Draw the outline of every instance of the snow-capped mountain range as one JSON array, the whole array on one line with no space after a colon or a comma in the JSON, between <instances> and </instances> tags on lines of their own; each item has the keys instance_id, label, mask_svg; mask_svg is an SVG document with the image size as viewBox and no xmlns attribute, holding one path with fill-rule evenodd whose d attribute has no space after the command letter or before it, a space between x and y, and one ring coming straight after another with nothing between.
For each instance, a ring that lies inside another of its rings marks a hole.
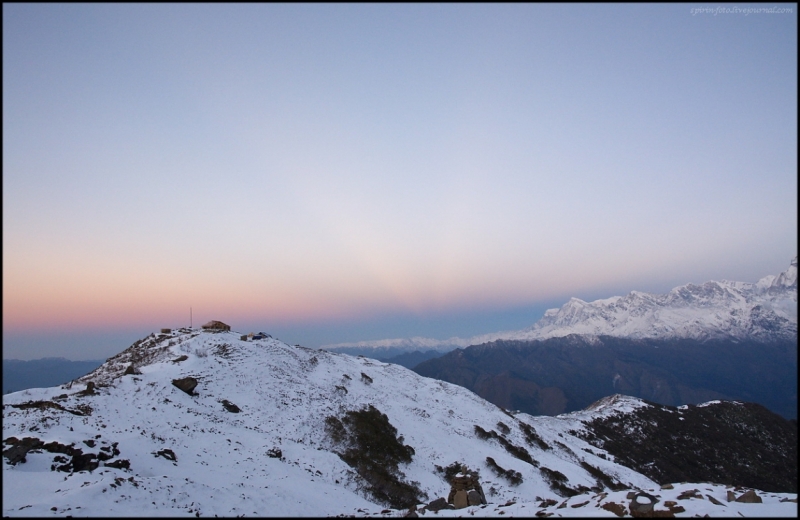
<instances>
[{"instance_id":1,"label":"snow-capped mountain range","mask_svg":"<svg viewBox=\"0 0 800 520\"><path fill-rule=\"evenodd\" d=\"M615 461L615 456L588 440L587 420L630 414L651 405L635 398L612 396L583 411L556 417L536 417L504 411L460 386L422 377L400 366L346 355L291 346L269 337L248 340L233 332L182 329L148 336L107 361L92 373L60 387L27 390L3 395L3 516L404 516L408 510L389 507L373 497L362 466L351 466L342 455L359 440L354 436L336 440L331 424L347 424L348 413L375 408L386 423L383 429L408 457L393 475L419 492L420 506L451 492L443 470L458 463L478 471L486 503L453 510L417 510L418 516L534 516L612 516L628 508L641 491L658 501L656 509L694 515L796 516L796 493L756 492L761 504L729 501L730 493L740 497L745 489L709 483L677 483L662 486L638 472Z\"/></svg>"},{"instance_id":2,"label":"snow-capped mountain range","mask_svg":"<svg viewBox=\"0 0 800 520\"><path fill-rule=\"evenodd\" d=\"M634 291L625 296L616 296L591 302L573 298L559 309L549 309L539 321L526 329L493 333L464 338L455 337L443 340L416 337L409 339L392 339L328 345L321 347L326 350L365 354L372 351L377 358L417 350L436 350L444 352L458 348L501 340L533 340L567 336L572 334L634 338L658 338L662 339L685 338L701 340L716 338L770 340L797 337L797 256L787 270L777 275L769 275L754 283L730 281L710 281L701 285L691 284L676 287L666 294L656 294Z\"/></svg>"}]
</instances>

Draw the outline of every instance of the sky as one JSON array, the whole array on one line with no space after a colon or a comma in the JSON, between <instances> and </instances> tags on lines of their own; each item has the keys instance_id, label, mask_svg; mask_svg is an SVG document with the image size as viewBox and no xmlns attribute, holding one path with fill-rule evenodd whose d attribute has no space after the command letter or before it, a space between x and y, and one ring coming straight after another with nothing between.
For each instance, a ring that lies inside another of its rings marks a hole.
<instances>
[{"instance_id":1,"label":"sky","mask_svg":"<svg viewBox=\"0 0 800 520\"><path fill-rule=\"evenodd\" d=\"M289 343L313 347L339 342L419 336L441 339L525 328L573 296L589 301L637 290L662 293L677 285L720 279L751 281L785 270L797 252L797 5L779 4L774 12L699 11L708 5L270 4L3 4L3 358L25 359L55 356L77 359L108 358L158 328L190 325L218 319L243 332L264 330Z\"/></svg>"}]
</instances>

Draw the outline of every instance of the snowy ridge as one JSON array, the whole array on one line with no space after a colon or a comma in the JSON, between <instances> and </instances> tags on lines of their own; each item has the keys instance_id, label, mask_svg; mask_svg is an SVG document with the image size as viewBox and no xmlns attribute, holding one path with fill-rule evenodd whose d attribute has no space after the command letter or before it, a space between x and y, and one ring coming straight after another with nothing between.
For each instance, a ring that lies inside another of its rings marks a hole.
<instances>
[{"instance_id":1,"label":"snowy ridge","mask_svg":"<svg viewBox=\"0 0 800 520\"><path fill-rule=\"evenodd\" d=\"M588 303L574 297L561 308L548 310L540 321L531 327L512 335L509 339L541 339L566 336L571 334L604 335L632 338L685 338L704 340L713 338L754 339L783 339L797 336L797 256L787 270L776 277L768 276L753 284L741 282L710 281L701 285L689 284L674 288L668 294L658 295L634 291L625 296L619 296Z\"/></svg>"},{"instance_id":2,"label":"snowy ridge","mask_svg":"<svg viewBox=\"0 0 800 520\"><path fill-rule=\"evenodd\" d=\"M445 352L452 350L459 347L469 346L468 339L454 337L444 340L438 340L430 338L418 337L411 338L398 338L369 341L348 342L326 345L320 348L327 350L336 351L342 351L348 348L369 348L379 354L385 352L389 352L398 347L408 351L419 350L433 350ZM383 356L379 355L375 356L379 358Z\"/></svg>"},{"instance_id":3,"label":"snowy ridge","mask_svg":"<svg viewBox=\"0 0 800 520\"><path fill-rule=\"evenodd\" d=\"M444 353L451 351L457 348L463 348L473 345L485 343L501 339L506 339L517 331L505 331L474 336L467 338L454 337L444 340L420 337L387 339L371 341L350 342L325 345L319 348L330 351L345 353L353 355L365 355L379 359L385 359L406 352L433 350Z\"/></svg>"},{"instance_id":4,"label":"snowy ridge","mask_svg":"<svg viewBox=\"0 0 800 520\"><path fill-rule=\"evenodd\" d=\"M598 489L599 481L580 464L585 461L628 489L651 490L669 501L691 483L678 485L666 492L644 475L614 462L612 457L569 433L583 418L599 413L623 413L645 403L615 395L580 413L556 417L512 416L460 386L422 377L398 365L288 345L270 338L244 342L237 333L183 329L142 339L87 376L61 387L29 390L3 395L4 456L18 440L33 436L40 441L82 448L83 453L106 454L106 461L92 471L56 471L61 455L41 449L28 452L24 463L12 464L3 456L3 516L235 516L318 516L342 514L400 516L406 511L389 510L364 493L356 473L337 455L325 428L325 418L374 404L414 451L413 461L400 467L408 481L415 481L430 500L448 495L449 486L435 468L459 462L479 471L488 505L440 511L437 516L491 515L528 516L540 510L570 516L612 515L601 506L611 501L626 505L626 491ZM750 504L685 504L689 514L752 514L790 516L796 513L796 494L759 492L765 503L757 510ZM475 425L486 431L500 430L506 443L526 448L538 468L513 456L495 440L478 438ZM555 492L539 467L545 467L564 475L570 488L584 490L567 499ZM500 466L519 472L524 482L514 486L487 468L487 456ZM199 381L192 396L178 389L171 381L189 376ZM542 449L526 440L524 424L532 428L550 448ZM723 503L727 488L716 484L702 484ZM107 466L125 460L130 468Z\"/></svg>"},{"instance_id":5,"label":"snowy ridge","mask_svg":"<svg viewBox=\"0 0 800 520\"><path fill-rule=\"evenodd\" d=\"M640 399L633 397L620 394L615 394L601 399L592 404L579 412L574 412L574 414L579 415L588 413L594 417L610 415L611 414L628 413L639 408L651 406Z\"/></svg>"},{"instance_id":6,"label":"snowy ridge","mask_svg":"<svg viewBox=\"0 0 800 520\"><path fill-rule=\"evenodd\" d=\"M335 351L357 346L363 349L373 348L376 353L387 347L412 351L422 347L445 351L501 340L535 340L572 335L604 335L637 339L650 338L668 339L685 338L703 341L709 339L752 339L766 341L797 338L797 256L787 270L777 276L769 275L754 283L731 281L710 281L700 285L688 284L674 288L669 293L660 295L634 291L625 296L615 296L590 302L572 298L559 309L549 309L537 323L523 330L499 332L465 338L454 337L447 340L439 340L423 338L385 340L329 345L322 348Z\"/></svg>"}]
</instances>

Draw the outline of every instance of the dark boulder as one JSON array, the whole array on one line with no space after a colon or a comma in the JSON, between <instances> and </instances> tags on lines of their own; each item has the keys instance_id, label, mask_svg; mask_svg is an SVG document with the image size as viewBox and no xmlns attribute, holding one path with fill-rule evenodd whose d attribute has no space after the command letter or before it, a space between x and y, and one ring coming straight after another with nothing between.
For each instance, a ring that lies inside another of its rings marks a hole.
<instances>
[{"instance_id":1,"label":"dark boulder","mask_svg":"<svg viewBox=\"0 0 800 520\"><path fill-rule=\"evenodd\" d=\"M92 395L96 395L95 384L93 381L89 381L88 383L87 381L86 389L82 391L78 392L78 395L84 395L82 396Z\"/></svg>"},{"instance_id":2,"label":"dark boulder","mask_svg":"<svg viewBox=\"0 0 800 520\"><path fill-rule=\"evenodd\" d=\"M429 503L424 509L430 511L437 512L443 509L454 509L454 506L448 503L446 499L441 497Z\"/></svg>"},{"instance_id":3,"label":"dark boulder","mask_svg":"<svg viewBox=\"0 0 800 520\"><path fill-rule=\"evenodd\" d=\"M737 502L744 503L762 503L761 497L756 494L754 490L750 489L734 500Z\"/></svg>"},{"instance_id":4,"label":"dark boulder","mask_svg":"<svg viewBox=\"0 0 800 520\"><path fill-rule=\"evenodd\" d=\"M189 395L194 395L194 390L199 382L195 378L191 377L184 377L186 378L176 379L172 380L172 384Z\"/></svg>"},{"instance_id":5,"label":"dark boulder","mask_svg":"<svg viewBox=\"0 0 800 520\"><path fill-rule=\"evenodd\" d=\"M236 405L227 400L222 400L222 403L225 409L229 412L234 413L238 413L242 410Z\"/></svg>"}]
</instances>

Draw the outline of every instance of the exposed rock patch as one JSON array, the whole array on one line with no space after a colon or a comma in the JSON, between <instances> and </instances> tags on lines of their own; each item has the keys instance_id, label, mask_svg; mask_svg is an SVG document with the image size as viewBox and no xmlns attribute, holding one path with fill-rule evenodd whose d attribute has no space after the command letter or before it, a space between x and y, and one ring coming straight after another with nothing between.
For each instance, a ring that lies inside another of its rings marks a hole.
<instances>
[{"instance_id":1,"label":"exposed rock patch","mask_svg":"<svg viewBox=\"0 0 800 520\"><path fill-rule=\"evenodd\" d=\"M40 448L44 443L37 438L31 437L26 437L19 441L16 437L11 437L3 441L7 444L11 444L11 447L3 451L3 456L5 456L9 464L16 464L20 462L26 462L25 457L30 450Z\"/></svg>"},{"instance_id":2,"label":"exposed rock patch","mask_svg":"<svg viewBox=\"0 0 800 520\"><path fill-rule=\"evenodd\" d=\"M10 448L4 450L3 454L10 464L25 463L27 454L33 450L40 450L57 454L54 458L50 470L68 472L92 471L98 467L101 461L108 460L119 454L118 443L114 443L110 446L100 446L100 454L90 453L83 453L82 449L78 448L73 445L65 445L55 441L45 443L38 438L26 437L21 440L11 437L4 441ZM131 463L127 461L115 461L104 465L115 467L122 465L127 469ZM97 442L92 439L83 441L89 447L95 447Z\"/></svg>"},{"instance_id":3,"label":"exposed rock patch","mask_svg":"<svg viewBox=\"0 0 800 520\"><path fill-rule=\"evenodd\" d=\"M195 395L194 390L199 382L195 378L191 377L184 377L186 378L176 379L172 380L172 384L179 389L183 391L189 395Z\"/></svg>"},{"instance_id":4,"label":"exposed rock patch","mask_svg":"<svg viewBox=\"0 0 800 520\"><path fill-rule=\"evenodd\" d=\"M619 517L623 517L625 514L625 507L621 504L613 502L608 502L601 505L600 507L605 510L609 511L613 513Z\"/></svg>"},{"instance_id":5,"label":"exposed rock patch","mask_svg":"<svg viewBox=\"0 0 800 520\"><path fill-rule=\"evenodd\" d=\"M86 385L86 389L77 393L78 395L87 396L92 395L96 395L96 389L95 391L96 386L94 381L88 381Z\"/></svg>"},{"instance_id":6,"label":"exposed rock patch","mask_svg":"<svg viewBox=\"0 0 800 520\"><path fill-rule=\"evenodd\" d=\"M693 498L699 499L703 499L702 495L700 494L698 489L694 489L690 490L687 490L678 495L677 500L685 500Z\"/></svg>"},{"instance_id":7,"label":"exposed rock patch","mask_svg":"<svg viewBox=\"0 0 800 520\"><path fill-rule=\"evenodd\" d=\"M49 409L52 409L66 412L80 416L89 415L92 410L88 406L89 414L81 405L78 410L74 410L68 409L59 404L52 401L32 401L30 402L9 405L12 407L19 409L36 409L42 411Z\"/></svg>"},{"instance_id":8,"label":"exposed rock patch","mask_svg":"<svg viewBox=\"0 0 800 520\"><path fill-rule=\"evenodd\" d=\"M448 502L445 498L441 497L432 501L426 506L423 509L430 511L437 512L443 509L454 509L454 507L450 504Z\"/></svg>"},{"instance_id":9,"label":"exposed rock patch","mask_svg":"<svg viewBox=\"0 0 800 520\"><path fill-rule=\"evenodd\" d=\"M120 469L126 470L130 469L130 461L126 459L120 459L113 461L104 463L104 466Z\"/></svg>"},{"instance_id":10,"label":"exposed rock patch","mask_svg":"<svg viewBox=\"0 0 800 520\"><path fill-rule=\"evenodd\" d=\"M734 501L744 503L762 503L762 499L754 490L750 489L745 492Z\"/></svg>"},{"instance_id":11,"label":"exposed rock patch","mask_svg":"<svg viewBox=\"0 0 800 520\"><path fill-rule=\"evenodd\" d=\"M238 413L242 410L236 405L227 400L224 399L221 401L224 408L229 412L234 413Z\"/></svg>"},{"instance_id":12,"label":"exposed rock patch","mask_svg":"<svg viewBox=\"0 0 800 520\"><path fill-rule=\"evenodd\" d=\"M130 364L126 369L123 375L140 375L141 371L136 368L133 364Z\"/></svg>"},{"instance_id":13,"label":"exposed rock patch","mask_svg":"<svg viewBox=\"0 0 800 520\"><path fill-rule=\"evenodd\" d=\"M177 463L177 459L175 453L170 449L163 449L156 452L153 454L157 457L159 457L160 456Z\"/></svg>"}]
</instances>

